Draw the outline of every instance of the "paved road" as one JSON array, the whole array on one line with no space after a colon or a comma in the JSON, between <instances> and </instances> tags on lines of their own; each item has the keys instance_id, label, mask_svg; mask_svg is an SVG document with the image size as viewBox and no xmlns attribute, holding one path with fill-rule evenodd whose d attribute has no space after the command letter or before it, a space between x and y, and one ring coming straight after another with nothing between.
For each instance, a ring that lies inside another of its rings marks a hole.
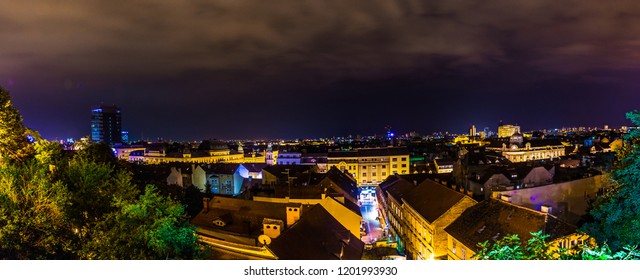
<instances>
[{"instance_id":1,"label":"paved road","mask_svg":"<svg viewBox=\"0 0 640 280\"><path fill-rule=\"evenodd\" d=\"M373 201L363 201L361 208L362 217L365 222L365 226L367 230L367 235L363 236L361 240L367 244L372 243L379 239L383 236L383 230L380 223L378 213L377 202Z\"/></svg>"}]
</instances>

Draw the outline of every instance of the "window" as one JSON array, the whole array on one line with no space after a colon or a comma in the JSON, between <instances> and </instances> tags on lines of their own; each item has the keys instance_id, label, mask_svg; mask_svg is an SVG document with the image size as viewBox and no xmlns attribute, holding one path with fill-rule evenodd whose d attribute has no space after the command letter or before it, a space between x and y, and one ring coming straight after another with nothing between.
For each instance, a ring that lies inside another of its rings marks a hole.
<instances>
[{"instance_id":1,"label":"window","mask_svg":"<svg viewBox=\"0 0 640 280\"><path fill-rule=\"evenodd\" d=\"M365 170L367 169L367 166L362 166L362 169Z\"/></svg>"},{"instance_id":2,"label":"window","mask_svg":"<svg viewBox=\"0 0 640 280\"><path fill-rule=\"evenodd\" d=\"M406 157L402 157L401 160L402 161L406 161Z\"/></svg>"},{"instance_id":3,"label":"window","mask_svg":"<svg viewBox=\"0 0 640 280\"><path fill-rule=\"evenodd\" d=\"M406 168L408 166L406 164L402 164L401 166L402 168Z\"/></svg>"},{"instance_id":4,"label":"window","mask_svg":"<svg viewBox=\"0 0 640 280\"><path fill-rule=\"evenodd\" d=\"M393 168L397 168L397 164L393 164L392 167Z\"/></svg>"},{"instance_id":5,"label":"window","mask_svg":"<svg viewBox=\"0 0 640 280\"><path fill-rule=\"evenodd\" d=\"M397 162L399 160L396 158L392 158L392 159L393 162Z\"/></svg>"},{"instance_id":6,"label":"window","mask_svg":"<svg viewBox=\"0 0 640 280\"><path fill-rule=\"evenodd\" d=\"M466 260L466 251L465 249L461 249L462 259L462 260Z\"/></svg>"},{"instance_id":7,"label":"window","mask_svg":"<svg viewBox=\"0 0 640 280\"><path fill-rule=\"evenodd\" d=\"M385 169L386 167L386 165L382 165L381 168Z\"/></svg>"},{"instance_id":8,"label":"window","mask_svg":"<svg viewBox=\"0 0 640 280\"><path fill-rule=\"evenodd\" d=\"M452 251L455 255L457 253L456 248L456 243L454 240L452 243Z\"/></svg>"},{"instance_id":9,"label":"window","mask_svg":"<svg viewBox=\"0 0 640 280\"><path fill-rule=\"evenodd\" d=\"M371 166L371 169L376 169L376 168L375 164L374 166Z\"/></svg>"},{"instance_id":10,"label":"window","mask_svg":"<svg viewBox=\"0 0 640 280\"><path fill-rule=\"evenodd\" d=\"M362 176L365 177L367 176L367 173L362 173Z\"/></svg>"},{"instance_id":11,"label":"window","mask_svg":"<svg viewBox=\"0 0 640 280\"><path fill-rule=\"evenodd\" d=\"M372 172L372 176L376 176L376 172Z\"/></svg>"},{"instance_id":12,"label":"window","mask_svg":"<svg viewBox=\"0 0 640 280\"><path fill-rule=\"evenodd\" d=\"M382 176L386 176L386 172L382 172Z\"/></svg>"}]
</instances>

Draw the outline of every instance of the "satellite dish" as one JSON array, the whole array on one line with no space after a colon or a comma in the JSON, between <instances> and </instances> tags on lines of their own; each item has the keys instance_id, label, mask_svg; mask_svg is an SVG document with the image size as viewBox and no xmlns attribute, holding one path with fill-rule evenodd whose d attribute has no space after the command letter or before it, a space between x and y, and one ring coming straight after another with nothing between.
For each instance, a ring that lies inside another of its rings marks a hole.
<instances>
[{"instance_id":1,"label":"satellite dish","mask_svg":"<svg viewBox=\"0 0 640 280\"><path fill-rule=\"evenodd\" d=\"M271 242L271 238L269 236L265 235L260 235L258 238L259 243L263 245L269 245Z\"/></svg>"}]
</instances>

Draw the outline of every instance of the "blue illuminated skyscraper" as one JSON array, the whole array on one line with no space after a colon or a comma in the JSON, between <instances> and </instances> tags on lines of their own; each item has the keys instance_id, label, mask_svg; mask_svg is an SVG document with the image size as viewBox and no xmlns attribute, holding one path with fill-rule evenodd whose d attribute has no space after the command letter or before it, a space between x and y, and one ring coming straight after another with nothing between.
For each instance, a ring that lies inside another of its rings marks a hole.
<instances>
[{"instance_id":1,"label":"blue illuminated skyscraper","mask_svg":"<svg viewBox=\"0 0 640 280\"><path fill-rule=\"evenodd\" d=\"M114 105L109 106L102 105L92 110L91 125L91 140L94 142L100 142L105 143L111 146L117 143L122 143L121 115L120 108Z\"/></svg>"}]
</instances>

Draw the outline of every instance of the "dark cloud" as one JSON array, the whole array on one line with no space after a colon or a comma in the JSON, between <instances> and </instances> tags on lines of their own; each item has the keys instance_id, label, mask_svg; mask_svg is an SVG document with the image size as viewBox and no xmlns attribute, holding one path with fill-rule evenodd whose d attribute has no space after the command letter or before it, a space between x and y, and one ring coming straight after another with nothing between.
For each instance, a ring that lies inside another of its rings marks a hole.
<instances>
[{"instance_id":1,"label":"dark cloud","mask_svg":"<svg viewBox=\"0 0 640 280\"><path fill-rule=\"evenodd\" d=\"M10 89L27 122L48 137L80 136L88 134L88 109L99 102L120 104L125 112L125 125L137 135L160 136L183 139L209 137L230 138L258 135L266 137L327 136L336 133L374 133L388 121L403 129L423 131L440 130L462 131L471 122L492 124L499 117L537 127L561 123L585 125L597 122L623 123L623 110L639 102L634 77L640 66L640 1L573 1L507 0L483 1L340 1L80 1L73 1L15 1L3 4L0 21L0 83ZM582 115L581 109L610 104L600 115ZM278 122L271 127L256 128L253 123L267 120L264 115ZM401 118L389 110L408 110ZM611 101L597 102L604 95L611 96ZM539 100L562 100L551 105ZM524 103L532 110L517 110Z\"/></svg>"}]
</instances>

